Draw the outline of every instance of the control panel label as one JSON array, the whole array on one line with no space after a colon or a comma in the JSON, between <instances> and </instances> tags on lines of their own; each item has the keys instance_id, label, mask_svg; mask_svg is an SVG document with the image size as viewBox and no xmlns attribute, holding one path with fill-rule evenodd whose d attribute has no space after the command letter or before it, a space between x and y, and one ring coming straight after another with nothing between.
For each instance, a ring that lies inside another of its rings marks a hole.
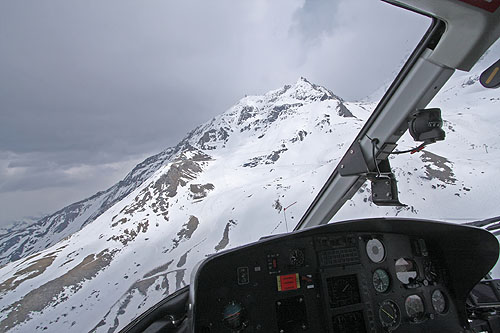
<instances>
[{"instance_id":1,"label":"control panel label","mask_svg":"<svg viewBox=\"0 0 500 333\"><path fill-rule=\"evenodd\" d=\"M299 274L297 273L293 274L283 275L277 276L277 281L278 291L282 291L295 290L300 288L300 285Z\"/></svg>"}]
</instances>

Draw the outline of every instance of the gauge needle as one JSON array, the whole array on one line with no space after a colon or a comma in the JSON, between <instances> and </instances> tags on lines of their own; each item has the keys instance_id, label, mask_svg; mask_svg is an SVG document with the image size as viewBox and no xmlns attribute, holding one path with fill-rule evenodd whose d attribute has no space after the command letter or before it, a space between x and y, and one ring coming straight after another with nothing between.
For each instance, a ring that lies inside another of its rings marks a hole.
<instances>
[{"instance_id":1,"label":"gauge needle","mask_svg":"<svg viewBox=\"0 0 500 333\"><path fill-rule=\"evenodd\" d=\"M393 320L394 320L394 317L384 309L382 308L380 309L389 317Z\"/></svg>"}]
</instances>

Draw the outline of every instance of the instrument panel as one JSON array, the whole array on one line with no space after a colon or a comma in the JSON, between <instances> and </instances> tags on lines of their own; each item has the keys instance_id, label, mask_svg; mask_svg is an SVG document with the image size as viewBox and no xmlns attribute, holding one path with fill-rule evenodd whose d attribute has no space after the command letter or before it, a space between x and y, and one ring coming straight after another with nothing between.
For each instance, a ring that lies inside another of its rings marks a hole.
<instances>
[{"instance_id":1,"label":"instrument panel","mask_svg":"<svg viewBox=\"0 0 500 333\"><path fill-rule=\"evenodd\" d=\"M438 329L458 332L464 330L460 299L457 295L455 269L450 269L449 254L441 246L447 242L442 242L435 236L397 232L398 227L390 231L373 230L368 231L358 223L350 228L337 228L331 225L321 227L308 231L270 239L219 255L204 262L194 276L191 308L195 332L341 332L425 332Z\"/></svg>"}]
</instances>

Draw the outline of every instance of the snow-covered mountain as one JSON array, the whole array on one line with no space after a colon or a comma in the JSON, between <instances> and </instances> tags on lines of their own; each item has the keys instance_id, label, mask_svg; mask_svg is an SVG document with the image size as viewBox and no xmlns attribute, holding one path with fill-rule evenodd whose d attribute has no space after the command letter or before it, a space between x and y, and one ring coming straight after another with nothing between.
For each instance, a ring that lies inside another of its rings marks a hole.
<instances>
[{"instance_id":1,"label":"snow-covered mountain","mask_svg":"<svg viewBox=\"0 0 500 333\"><path fill-rule=\"evenodd\" d=\"M30 225L34 224L40 220L45 216L41 215L37 217L33 216L22 217L24 218L20 219L11 222L0 227L0 235L9 234L13 233L20 230L28 228Z\"/></svg>"},{"instance_id":2,"label":"snow-covered mountain","mask_svg":"<svg viewBox=\"0 0 500 333\"><path fill-rule=\"evenodd\" d=\"M32 245L31 249L9 246L20 257L49 245L46 249L5 265L0 273L0 331L22 332L39 330L112 332L118 330L143 311L188 282L192 267L209 254L256 240L265 235L285 232L292 229L336 165L374 107L375 103L348 103L326 89L301 78L295 83L259 96L245 97L226 112L194 130L174 148L170 148L138 165L124 180L108 190L64 209L38 223L40 238L19 233L20 240ZM498 215L498 211L486 201L499 199L493 180L500 157L500 138L492 131L485 130L500 119L493 111L498 109L500 99L491 91L480 88L476 74L457 74L433 104L442 108L447 130L447 139L430 147L419 154L398 156L390 161L399 181L400 199L409 205L405 208L375 207L370 202L369 186L365 186L340 212L337 219L356 216L392 215L447 218L452 219ZM416 144L406 137L400 148L412 147Z\"/></svg>"},{"instance_id":3,"label":"snow-covered mountain","mask_svg":"<svg viewBox=\"0 0 500 333\"><path fill-rule=\"evenodd\" d=\"M31 224L18 226L14 228L10 228L9 233L0 233L0 266L12 261L20 259L45 249L78 231L125 197L135 189L172 156L181 147L174 147L150 157L138 165L121 181L105 191L99 192L89 198L70 205Z\"/></svg>"},{"instance_id":4,"label":"snow-covered mountain","mask_svg":"<svg viewBox=\"0 0 500 333\"><path fill-rule=\"evenodd\" d=\"M17 224L5 231L0 233L0 266L12 261L20 259L47 248L78 231L91 222L116 203L123 199L153 174L161 166L170 161L175 154L180 152L189 141L203 150L214 149L213 145L208 144L214 135L225 136L224 132L217 133L217 130L226 131L221 127L217 129L213 128L211 123L196 129L177 145L147 159L135 167L123 180L106 190L98 193L88 198L68 206L51 215L44 217L35 223L25 224ZM338 98L324 88L314 86L317 92L314 98ZM244 110L240 122L244 121L245 117L250 117L252 110L249 108ZM277 116L282 110L276 109L271 112L270 119ZM307 89L296 94L308 94ZM296 96L300 100L301 96ZM290 107L285 105L280 107Z\"/></svg>"}]
</instances>

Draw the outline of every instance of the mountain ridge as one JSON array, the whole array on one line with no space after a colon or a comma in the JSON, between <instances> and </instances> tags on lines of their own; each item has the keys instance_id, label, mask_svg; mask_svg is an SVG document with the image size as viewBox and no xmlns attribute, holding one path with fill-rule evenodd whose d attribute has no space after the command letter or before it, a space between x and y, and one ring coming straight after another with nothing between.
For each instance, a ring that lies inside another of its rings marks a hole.
<instances>
[{"instance_id":1,"label":"mountain ridge","mask_svg":"<svg viewBox=\"0 0 500 333\"><path fill-rule=\"evenodd\" d=\"M9 262L21 259L51 246L81 229L91 222L116 203L123 199L160 167L166 163L187 144L193 145L206 150L215 149L207 143L219 140L225 140L229 134L221 123L218 130L213 128L215 119L231 119L233 115L224 113L219 116L189 132L176 146L168 148L159 153L147 158L136 166L124 178L114 185L89 197L69 205L29 225L18 228L11 228L9 233L0 235L0 266L4 265ZM318 100L324 100L335 99L340 101L339 110L347 116L352 116L340 97L333 94L330 90L312 83L302 76L294 85L287 85L283 87L269 92L263 96L268 102L281 97L293 98L307 102ZM259 110L247 105L246 101L251 101L254 96L242 98L237 104L233 112L241 112L237 122L239 126L255 116ZM279 114L290 108L299 106L298 104L292 105L283 104L280 108L273 109L268 115L267 121L271 122L276 119ZM246 130L257 124L246 124ZM240 110L236 109L239 104L245 106ZM198 138L201 132L202 136Z\"/></svg>"}]
</instances>

